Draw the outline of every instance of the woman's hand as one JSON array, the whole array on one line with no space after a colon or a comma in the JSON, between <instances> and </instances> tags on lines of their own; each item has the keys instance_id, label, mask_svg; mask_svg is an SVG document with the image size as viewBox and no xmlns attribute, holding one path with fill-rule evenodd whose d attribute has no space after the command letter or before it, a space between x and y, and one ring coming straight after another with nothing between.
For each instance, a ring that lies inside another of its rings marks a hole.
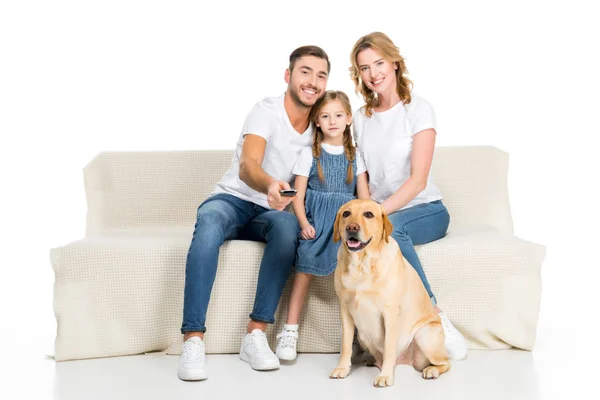
<instances>
[{"instance_id":1,"label":"woman's hand","mask_svg":"<svg viewBox=\"0 0 600 400\"><path fill-rule=\"evenodd\" d=\"M386 216L388 213L385 205L385 201L381 203L380 206L382 210L382 211Z\"/></svg>"}]
</instances>

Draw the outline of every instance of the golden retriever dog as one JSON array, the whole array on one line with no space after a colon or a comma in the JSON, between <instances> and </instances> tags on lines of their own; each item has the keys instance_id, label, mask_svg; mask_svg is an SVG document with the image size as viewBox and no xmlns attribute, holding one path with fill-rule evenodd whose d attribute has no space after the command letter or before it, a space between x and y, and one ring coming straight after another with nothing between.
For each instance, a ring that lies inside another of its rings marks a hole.
<instances>
[{"instance_id":1,"label":"golden retriever dog","mask_svg":"<svg viewBox=\"0 0 600 400\"><path fill-rule=\"evenodd\" d=\"M377 387L393 386L395 366L400 363L407 363L422 373L424 379L436 379L451 368L444 342L444 334L441 322L417 273L403 256L397 243L391 236L392 224L378 203L370 200L351 200L338 210L334 227L334 241L343 241L339 248L334 279L336 292L340 302L342 326L342 345L339 365L329 374L332 379L345 378L350 373L354 328L357 328L359 341L374 357L380 372L373 384Z\"/></svg>"}]
</instances>

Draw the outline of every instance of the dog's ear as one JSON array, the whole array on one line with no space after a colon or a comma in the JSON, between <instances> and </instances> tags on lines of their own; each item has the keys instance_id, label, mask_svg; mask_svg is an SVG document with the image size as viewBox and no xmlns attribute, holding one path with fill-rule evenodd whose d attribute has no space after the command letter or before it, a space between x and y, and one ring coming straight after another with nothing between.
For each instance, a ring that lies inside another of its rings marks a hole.
<instances>
[{"instance_id":1,"label":"dog's ear","mask_svg":"<svg viewBox=\"0 0 600 400\"><path fill-rule=\"evenodd\" d=\"M385 211L382 206L382 210L383 230L383 237L386 243L388 243L388 238L391 234L393 230L393 226L387 215Z\"/></svg>"},{"instance_id":2,"label":"dog's ear","mask_svg":"<svg viewBox=\"0 0 600 400\"><path fill-rule=\"evenodd\" d=\"M339 230L339 223L341 212L341 207L340 210L338 210L334 224L333 239L334 242L337 242L341 240L341 238Z\"/></svg>"}]
</instances>

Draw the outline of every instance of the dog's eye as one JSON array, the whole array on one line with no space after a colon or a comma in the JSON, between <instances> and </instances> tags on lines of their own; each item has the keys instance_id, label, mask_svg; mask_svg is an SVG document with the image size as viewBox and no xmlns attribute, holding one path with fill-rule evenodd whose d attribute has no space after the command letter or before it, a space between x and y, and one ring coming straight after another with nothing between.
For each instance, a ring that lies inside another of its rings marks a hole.
<instances>
[{"instance_id":1,"label":"dog's eye","mask_svg":"<svg viewBox=\"0 0 600 400\"><path fill-rule=\"evenodd\" d=\"M368 211L364 213L364 217L369 218L373 218L374 216L374 214L372 212Z\"/></svg>"},{"instance_id":2,"label":"dog's eye","mask_svg":"<svg viewBox=\"0 0 600 400\"><path fill-rule=\"evenodd\" d=\"M347 217L351 214L350 211L344 211L342 215L343 217Z\"/></svg>"}]
</instances>

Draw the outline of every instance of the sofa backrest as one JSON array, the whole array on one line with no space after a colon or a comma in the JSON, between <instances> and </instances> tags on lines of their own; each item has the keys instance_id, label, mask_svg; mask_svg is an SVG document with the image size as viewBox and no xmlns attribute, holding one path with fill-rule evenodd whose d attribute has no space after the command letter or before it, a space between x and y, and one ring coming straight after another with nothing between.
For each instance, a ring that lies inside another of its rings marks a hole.
<instances>
[{"instance_id":1,"label":"sofa backrest","mask_svg":"<svg viewBox=\"0 0 600 400\"><path fill-rule=\"evenodd\" d=\"M216 183L230 167L234 151L166 151L162 152L103 152L93 159L84 169L85 188L88 206L87 221L87 233L92 234L113 231L137 229L193 229L198 206L212 191ZM504 231L513 232L507 189L508 154L493 147L440 147L436 149L432 171L434 180L444 195L444 201L451 215L451 224L473 224L488 225Z\"/></svg>"},{"instance_id":2,"label":"sofa backrest","mask_svg":"<svg viewBox=\"0 0 600 400\"><path fill-rule=\"evenodd\" d=\"M508 187L508 166L509 154L492 146L466 146L462 147L436 147L432 169L433 179L444 197L443 201L450 214L451 225L456 224L487 225L508 233L513 233L513 225L509 200Z\"/></svg>"}]
</instances>

